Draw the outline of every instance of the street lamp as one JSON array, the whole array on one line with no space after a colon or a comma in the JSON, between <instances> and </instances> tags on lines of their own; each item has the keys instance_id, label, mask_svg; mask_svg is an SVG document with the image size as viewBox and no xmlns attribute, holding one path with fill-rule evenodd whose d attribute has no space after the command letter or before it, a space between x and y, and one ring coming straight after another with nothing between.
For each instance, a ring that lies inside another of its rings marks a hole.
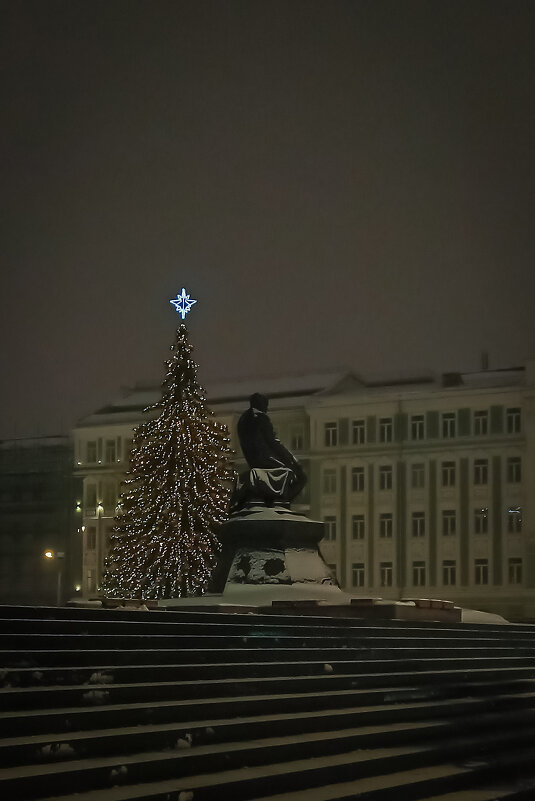
<instances>
[{"instance_id":1,"label":"street lamp","mask_svg":"<svg viewBox=\"0 0 535 801\"><path fill-rule=\"evenodd\" d=\"M58 567L57 572L56 602L56 604L59 608L61 601L62 575L62 561L65 556L65 552L61 551L55 551L52 549L46 549L43 553L44 558L51 560L56 559Z\"/></svg>"}]
</instances>

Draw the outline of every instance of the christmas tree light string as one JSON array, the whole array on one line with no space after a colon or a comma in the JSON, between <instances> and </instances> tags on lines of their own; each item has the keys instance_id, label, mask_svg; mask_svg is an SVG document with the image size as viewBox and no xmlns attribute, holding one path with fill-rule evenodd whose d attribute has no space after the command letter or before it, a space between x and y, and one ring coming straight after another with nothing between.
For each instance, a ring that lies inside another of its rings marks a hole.
<instances>
[{"instance_id":1,"label":"christmas tree light string","mask_svg":"<svg viewBox=\"0 0 535 801\"><path fill-rule=\"evenodd\" d=\"M197 382L197 365L191 357L192 349L185 324L181 324L177 329L162 387L162 396L159 402L145 409L145 413L158 412L157 416L140 424L134 432L129 469L124 482L101 586L102 594L111 597L138 598L165 598L198 595L204 592L216 562L219 549L216 532L219 525L227 519L229 498L234 477L228 429L216 420L206 405L204 392Z\"/></svg>"}]
</instances>

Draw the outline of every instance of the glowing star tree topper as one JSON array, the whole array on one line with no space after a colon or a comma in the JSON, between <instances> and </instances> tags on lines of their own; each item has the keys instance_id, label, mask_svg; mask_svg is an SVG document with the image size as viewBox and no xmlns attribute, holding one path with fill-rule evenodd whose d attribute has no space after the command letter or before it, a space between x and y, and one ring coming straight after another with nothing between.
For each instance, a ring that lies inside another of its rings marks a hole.
<instances>
[{"instance_id":1,"label":"glowing star tree topper","mask_svg":"<svg viewBox=\"0 0 535 801\"><path fill-rule=\"evenodd\" d=\"M177 298L173 300L170 300L170 303L175 306L176 311L181 315L181 319L184 320L185 316L190 310L192 305L198 301L191 299L189 294L186 293L185 288L182 288L180 296L177 293Z\"/></svg>"}]
</instances>

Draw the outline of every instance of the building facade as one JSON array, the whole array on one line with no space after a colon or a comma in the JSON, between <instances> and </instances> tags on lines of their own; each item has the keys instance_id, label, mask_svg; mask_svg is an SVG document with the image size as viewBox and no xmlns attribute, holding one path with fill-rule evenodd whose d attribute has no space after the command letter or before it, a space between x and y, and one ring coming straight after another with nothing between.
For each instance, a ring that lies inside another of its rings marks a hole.
<instances>
[{"instance_id":1,"label":"building facade","mask_svg":"<svg viewBox=\"0 0 535 801\"><path fill-rule=\"evenodd\" d=\"M208 388L208 398L217 418L228 426L233 446L239 456L235 424L254 390L270 396L270 416L279 437L302 461L310 480L297 508L326 524L322 551L344 590L354 594L388 598L438 597L450 599L466 607L498 612L515 621L535 618L535 362L522 368L389 381L367 381L352 374L325 374L222 384ZM140 385L112 405L81 421L75 432L76 474L83 479L83 585L85 595L97 594L134 426L140 422L142 408L157 400L158 391Z\"/></svg>"},{"instance_id":2,"label":"building facade","mask_svg":"<svg viewBox=\"0 0 535 801\"><path fill-rule=\"evenodd\" d=\"M82 478L72 476L73 444L69 437L53 436L5 440L0 443L0 604L56 605L58 598L62 602L81 592L81 546L77 531L81 526L81 491ZM50 559L44 556L45 551L50 551Z\"/></svg>"}]
</instances>

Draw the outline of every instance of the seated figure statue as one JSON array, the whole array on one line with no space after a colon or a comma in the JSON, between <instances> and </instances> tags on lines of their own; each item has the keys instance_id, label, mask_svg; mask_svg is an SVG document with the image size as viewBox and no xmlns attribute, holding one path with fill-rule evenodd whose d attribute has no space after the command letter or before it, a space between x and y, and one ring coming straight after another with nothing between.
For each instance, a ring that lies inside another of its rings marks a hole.
<instances>
[{"instance_id":1,"label":"seated figure statue","mask_svg":"<svg viewBox=\"0 0 535 801\"><path fill-rule=\"evenodd\" d=\"M231 512L236 513L249 503L257 504L261 503L267 506L283 505L289 508L291 501L301 492L307 481L306 475L296 459L282 444L276 437L272 424L267 414L268 398L256 392L250 398L250 408L241 415L238 424L238 434L242 451L250 469L239 476L231 504Z\"/></svg>"}]
</instances>

